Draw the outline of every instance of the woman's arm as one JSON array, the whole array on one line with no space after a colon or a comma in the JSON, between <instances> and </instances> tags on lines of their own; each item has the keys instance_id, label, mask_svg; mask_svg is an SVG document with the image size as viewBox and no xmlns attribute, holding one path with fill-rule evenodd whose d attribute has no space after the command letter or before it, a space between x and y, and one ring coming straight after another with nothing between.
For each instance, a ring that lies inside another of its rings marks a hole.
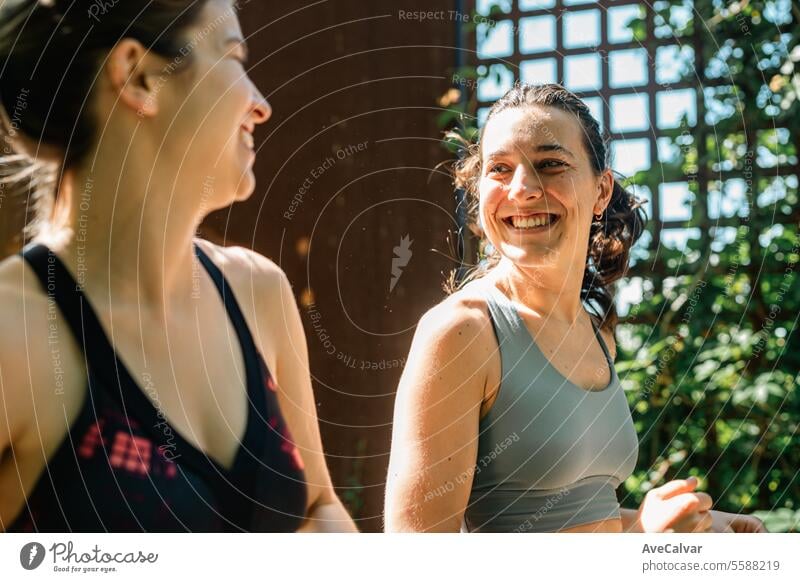
<instances>
[{"instance_id":1,"label":"woman's arm","mask_svg":"<svg viewBox=\"0 0 800 582\"><path fill-rule=\"evenodd\" d=\"M309 497L306 521L299 531L304 532L358 532L357 528L335 492L325 459L310 376L308 352L305 335L297 305L288 280L281 270L280 275L280 295L278 303L282 311L271 319L280 331L286 334L285 341L280 341L274 375L278 386L278 398L292 436L303 457Z\"/></svg>"},{"instance_id":2,"label":"woman's arm","mask_svg":"<svg viewBox=\"0 0 800 582\"><path fill-rule=\"evenodd\" d=\"M240 248L226 248L223 252L232 260L238 261L243 267L238 281L239 297L251 305L255 323L253 332L258 338L263 353L277 386L278 401L291 436L300 453L303 463L308 495L306 519L299 532L358 532L354 522L335 493L324 455L310 375L307 345L300 315L289 281L281 269L271 261L256 253Z\"/></svg>"},{"instance_id":3,"label":"woman's arm","mask_svg":"<svg viewBox=\"0 0 800 582\"><path fill-rule=\"evenodd\" d=\"M638 519L638 510L632 509L621 508L620 513L622 524L623 533L644 533Z\"/></svg>"},{"instance_id":4,"label":"woman's arm","mask_svg":"<svg viewBox=\"0 0 800 582\"><path fill-rule=\"evenodd\" d=\"M479 416L486 381L485 364L492 355L491 342L487 346L486 335L492 333L488 318L480 307L451 299L429 311L419 323L396 397L390 461L385 500L385 531L440 532L459 532L468 501L477 451Z\"/></svg>"},{"instance_id":5,"label":"woman's arm","mask_svg":"<svg viewBox=\"0 0 800 582\"><path fill-rule=\"evenodd\" d=\"M21 258L13 257L0 262L0 368L0 533L9 527L18 516L24 505L26 492L33 488L41 466L35 459L40 459L56 437L60 441L64 434L58 434L59 422L63 427L65 406L72 408L67 397L52 398L55 392L52 348L47 342L55 322L46 320L49 312L46 296L35 292L39 287L38 281ZM61 364L70 372L76 372L70 365L67 346L62 345L60 352ZM72 375L64 373L64 385L73 390ZM58 407L50 406L57 401Z\"/></svg>"}]
</instances>

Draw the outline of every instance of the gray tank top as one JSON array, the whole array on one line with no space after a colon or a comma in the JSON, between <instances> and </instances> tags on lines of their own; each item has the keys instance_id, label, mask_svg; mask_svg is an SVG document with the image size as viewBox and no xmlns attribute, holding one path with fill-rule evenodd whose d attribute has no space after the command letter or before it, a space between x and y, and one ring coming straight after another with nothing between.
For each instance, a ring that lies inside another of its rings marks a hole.
<instances>
[{"instance_id":1,"label":"gray tank top","mask_svg":"<svg viewBox=\"0 0 800 582\"><path fill-rule=\"evenodd\" d=\"M559 373L539 349L512 302L491 282L483 281L488 309L499 345L502 364L501 384L495 401L487 415L480 421L478 449L469 504L465 513L465 525L468 531L487 532L550 532L620 516L615 490L633 471L638 456L638 441L626 399L607 348L594 322L595 332L612 372L608 387L598 391L583 390ZM565 341L566 347L580 354L586 347Z\"/></svg>"}]
</instances>

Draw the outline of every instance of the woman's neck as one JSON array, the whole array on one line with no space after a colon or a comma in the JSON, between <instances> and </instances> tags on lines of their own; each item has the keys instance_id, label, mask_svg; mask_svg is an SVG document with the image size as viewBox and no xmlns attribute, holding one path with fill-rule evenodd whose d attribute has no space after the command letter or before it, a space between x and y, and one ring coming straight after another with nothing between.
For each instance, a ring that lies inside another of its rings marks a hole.
<instances>
[{"instance_id":1,"label":"woman's neck","mask_svg":"<svg viewBox=\"0 0 800 582\"><path fill-rule=\"evenodd\" d=\"M497 267L495 276L505 287L511 298L543 317L550 318L571 325L583 318L585 310L581 298L581 288L584 272L571 269L564 274L563 270L553 268L521 267L504 258Z\"/></svg>"},{"instance_id":2,"label":"woman's neck","mask_svg":"<svg viewBox=\"0 0 800 582\"><path fill-rule=\"evenodd\" d=\"M119 306L132 305L158 319L166 319L168 313L185 306L196 286L199 266L193 254L192 241L202 217L197 207L187 207L185 201L192 199L185 191L195 187L176 180L174 176L161 176L126 165L118 174L79 171L67 176L64 217L56 238L51 238L54 247L76 277L78 284L84 287L96 303Z\"/></svg>"}]
</instances>

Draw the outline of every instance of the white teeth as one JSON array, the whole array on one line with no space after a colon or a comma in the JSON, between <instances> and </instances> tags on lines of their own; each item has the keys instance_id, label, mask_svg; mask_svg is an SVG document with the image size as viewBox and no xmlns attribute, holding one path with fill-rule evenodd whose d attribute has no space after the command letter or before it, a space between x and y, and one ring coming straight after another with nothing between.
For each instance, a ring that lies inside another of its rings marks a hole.
<instances>
[{"instance_id":1,"label":"white teeth","mask_svg":"<svg viewBox=\"0 0 800 582\"><path fill-rule=\"evenodd\" d=\"M514 227L520 229L533 228L548 225L551 223L551 215L547 214L543 215L542 214L528 217L512 216L511 221Z\"/></svg>"}]
</instances>

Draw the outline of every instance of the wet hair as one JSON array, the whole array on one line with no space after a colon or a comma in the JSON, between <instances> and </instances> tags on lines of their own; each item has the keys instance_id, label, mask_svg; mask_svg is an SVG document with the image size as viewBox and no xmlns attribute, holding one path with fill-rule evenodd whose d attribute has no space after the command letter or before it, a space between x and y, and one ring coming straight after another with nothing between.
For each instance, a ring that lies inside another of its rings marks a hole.
<instances>
[{"instance_id":1,"label":"wet hair","mask_svg":"<svg viewBox=\"0 0 800 582\"><path fill-rule=\"evenodd\" d=\"M573 115L581 125L586 151L593 171L598 176L610 166L606 139L586 104L574 94L557 84L532 85L519 83L493 104L475 143L452 135L461 143L463 155L453 166L454 184L465 191L469 214L473 221L472 230L478 232L485 257L481 264L457 284L453 274L446 288L452 292L469 281L485 276L499 261L500 256L496 249L492 249L485 237L476 227L479 201L479 186L482 169L481 138L491 119L503 111L531 106L552 107ZM581 299L598 319L602 327L614 331L618 321L612 285L627 273L631 248L643 233L648 218L642 207L644 201L638 199L619 182L621 178L617 173L614 177L613 190L609 204L600 219L594 219L590 228L587 258L581 288Z\"/></svg>"},{"instance_id":2,"label":"wet hair","mask_svg":"<svg viewBox=\"0 0 800 582\"><path fill-rule=\"evenodd\" d=\"M171 60L173 70L185 67L191 62L191 52L186 39L188 29L199 20L199 16L208 0L149 0L145 2L133 2L129 0L6 0L0 9L0 111L4 120L4 140L15 149L11 155L25 154L18 133L44 151L57 152L56 168L36 167L38 172L67 170L83 162L93 146L98 128L93 113L91 94L95 81L108 53L123 38L134 38L155 54ZM29 191L30 173L5 171L6 189L11 190L11 175L23 176L15 191L22 193ZM8 150L5 146L0 156L0 165L20 164L19 158L8 158Z\"/></svg>"}]
</instances>

